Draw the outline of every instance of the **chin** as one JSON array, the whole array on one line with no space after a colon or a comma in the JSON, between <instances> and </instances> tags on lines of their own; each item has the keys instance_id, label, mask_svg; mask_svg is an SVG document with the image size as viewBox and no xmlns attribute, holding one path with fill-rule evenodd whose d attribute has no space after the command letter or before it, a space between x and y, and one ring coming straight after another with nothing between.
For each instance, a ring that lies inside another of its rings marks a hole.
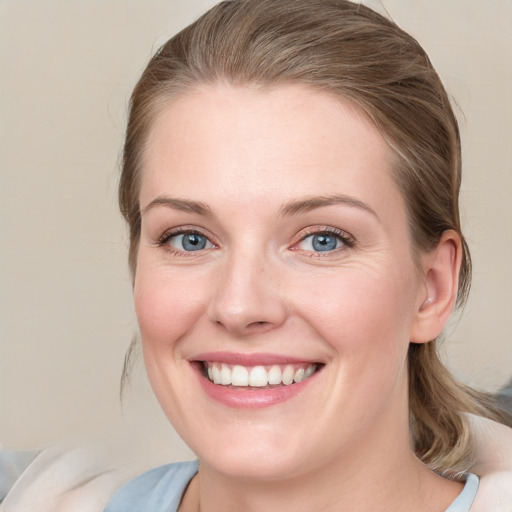
<instances>
[{"instance_id":1,"label":"chin","mask_svg":"<svg viewBox=\"0 0 512 512\"><path fill-rule=\"evenodd\" d=\"M236 480L257 481L265 482L274 481L281 481L301 474L307 466L303 457L298 458L291 456L279 451L268 451L263 447L259 446L257 450L252 449L245 451L240 450L240 448L230 450L220 456L217 454L212 457L199 457L200 463L209 466L217 473Z\"/></svg>"},{"instance_id":2,"label":"chin","mask_svg":"<svg viewBox=\"0 0 512 512\"><path fill-rule=\"evenodd\" d=\"M321 460L331 457L330 453L318 453L323 447L323 443L312 435L305 439L294 429L288 429L284 425L260 425L249 429L243 427L220 430L210 437L211 442L206 443L202 441L191 447L198 457L201 464L206 466L218 474L237 480L268 482L286 480L297 477L303 476L321 465Z\"/></svg>"}]
</instances>

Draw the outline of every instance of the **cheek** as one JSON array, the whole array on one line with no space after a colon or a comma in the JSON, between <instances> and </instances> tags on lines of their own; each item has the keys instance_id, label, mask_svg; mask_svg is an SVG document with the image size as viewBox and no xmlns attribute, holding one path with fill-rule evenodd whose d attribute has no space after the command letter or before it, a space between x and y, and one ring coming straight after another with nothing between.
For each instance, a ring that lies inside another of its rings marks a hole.
<instances>
[{"instance_id":1,"label":"cheek","mask_svg":"<svg viewBox=\"0 0 512 512\"><path fill-rule=\"evenodd\" d=\"M169 273L164 269L141 265L137 272L134 289L134 303L144 350L151 349L157 350L173 348L173 342L179 340L181 336L191 329L203 309L204 297L204 284L197 280L182 280L179 275Z\"/></svg>"},{"instance_id":2,"label":"cheek","mask_svg":"<svg viewBox=\"0 0 512 512\"><path fill-rule=\"evenodd\" d=\"M365 268L341 270L330 278L317 283L314 290L307 294L299 291L298 295L303 296L301 308L311 319L323 338L346 356L353 354L371 353L370 357L378 353L380 358L395 357L396 351L403 352L403 347L409 343L409 335L414 315L416 281L413 267L407 268L392 265L385 268Z\"/></svg>"},{"instance_id":3,"label":"cheek","mask_svg":"<svg viewBox=\"0 0 512 512\"><path fill-rule=\"evenodd\" d=\"M344 408L335 403L332 412L341 422L346 410L351 410L360 420L362 426L365 420L371 423L379 412L396 398L402 405L405 398L407 377L406 364L410 330L414 313L414 298L415 281L414 273L394 265L381 269L366 269L360 272L353 272L326 283L321 294L311 304L318 319L315 323L322 338L328 342L339 365L333 387L350 391L349 395L344 395Z\"/></svg>"}]
</instances>

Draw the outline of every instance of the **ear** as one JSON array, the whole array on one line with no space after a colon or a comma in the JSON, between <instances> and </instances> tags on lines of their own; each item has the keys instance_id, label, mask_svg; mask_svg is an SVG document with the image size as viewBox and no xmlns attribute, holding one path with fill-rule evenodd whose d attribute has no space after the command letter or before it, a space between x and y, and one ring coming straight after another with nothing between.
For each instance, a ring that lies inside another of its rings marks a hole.
<instances>
[{"instance_id":1,"label":"ear","mask_svg":"<svg viewBox=\"0 0 512 512\"><path fill-rule=\"evenodd\" d=\"M443 234L437 246L430 252L422 256L421 260L423 272L424 287L419 290L416 313L411 330L410 341L414 343L424 343L435 339L442 331L454 308L457 296L459 272L462 259L462 246L460 237L454 230L447 230Z\"/></svg>"}]
</instances>

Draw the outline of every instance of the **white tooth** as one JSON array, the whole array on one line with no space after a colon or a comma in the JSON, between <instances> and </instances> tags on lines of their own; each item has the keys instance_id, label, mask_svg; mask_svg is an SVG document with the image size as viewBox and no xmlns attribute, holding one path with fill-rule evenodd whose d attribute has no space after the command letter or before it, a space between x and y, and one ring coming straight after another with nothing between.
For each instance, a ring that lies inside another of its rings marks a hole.
<instances>
[{"instance_id":1,"label":"white tooth","mask_svg":"<svg viewBox=\"0 0 512 512\"><path fill-rule=\"evenodd\" d=\"M212 368L213 382L216 384L220 384L221 382L221 374L219 368L218 369L217 365L213 365Z\"/></svg>"},{"instance_id":2,"label":"white tooth","mask_svg":"<svg viewBox=\"0 0 512 512\"><path fill-rule=\"evenodd\" d=\"M231 381L232 385L237 386L249 386L249 375L248 371L245 367L238 365L233 367L231 374Z\"/></svg>"},{"instance_id":3,"label":"white tooth","mask_svg":"<svg viewBox=\"0 0 512 512\"><path fill-rule=\"evenodd\" d=\"M294 378L294 382L297 383L302 381L303 379L304 381L305 370L302 368L295 370Z\"/></svg>"},{"instance_id":4,"label":"white tooth","mask_svg":"<svg viewBox=\"0 0 512 512\"><path fill-rule=\"evenodd\" d=\"M292 384L293 382L295 371L292 365L287 365L284 370L282 376L282 380L283 384L288 385Z\"/></svg>"},{"instance_id":5,"label":"white tooth","mask_svg":"<svg viewBox=\"0 0 512 512\"><path fill-rule=\"evenodd\" d=\"M255 387L263 387L268 385L268 378L266 370L263 366L256 366L251 369L249 376L249 385Z\"/></svg>"},{"instance_id":6,"label":"white tooth","mask_svg":"<svg viewBox=\"0 0 512 512\"><path fill-rule=\"evenodd\" d=\"M304 377L304 379L309 377L314 373L316 369L316 365L313 364L313 365L308 366L308 367L305 372Z\"/></svg>"},{"instance_id":7,"label":"white tooth","mask_svg":"<svg viewBox=\"0 0 512 512\"><path fill-rule=\"evenodd\" d=\"M223 364L221 365L220 378L220 384L225 385L230 385L231 383L231 371L227 365Z\"/></svg>"},{"instance_id":8,"label":"white tooth","mask_svg":"<svg viewBox=\"0 0 512 512\"><path fill-rule=\"evenodd\" d=\"M282 373L280 368L278 365L274 365L269 369L268 374L268 384L271 385L277 385L281 384L282 378Z\"/></svg>"},{"instance_id":9,"label":"white tooth","mask_svg":"<svg viewBox=\"0 0 512 512\"><path fill-rule=\"evenodd\" d=\"M213 381L213 371L211 366L208 366L207 371L208 376L211 381Z\"/></svg>"}]
</instances>

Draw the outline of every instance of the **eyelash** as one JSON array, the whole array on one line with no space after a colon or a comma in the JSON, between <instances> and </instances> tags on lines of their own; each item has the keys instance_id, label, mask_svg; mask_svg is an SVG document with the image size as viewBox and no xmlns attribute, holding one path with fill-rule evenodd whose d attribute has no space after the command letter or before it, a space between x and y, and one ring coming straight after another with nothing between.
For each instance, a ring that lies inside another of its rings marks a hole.
<instances>
[{"instance_id":1,"label":"eyelash","mask_svg":"<svg viewBox=\"0 0 512 512\"><path fill-rule=\"evenodd\" d=\"M303 253L310 257L325 257L333 254L348 248L350 249L356 247L356 241L353 236L342 230L328 226L319 227L314 227L306 228L306 230L300 234L300 239L292 246L291 250L300 251L301 249L297 248L298 245L309 237L316 235L323 235L334 236L342 242L343 246L330 251L325 251L325 255L320 251L303 251Z\"/></svg>"},{"instance_id":2,"label":"eyelash","mask_svg":"<svg viewBox=\"0 0 512 512\"><path fill-rule=\"evenodd\" d=\"M357 245L354 237L342 230L328 226L312 227L308 228L300 234L300 239L291 246L290 250L297 251L301 251L297 246L309 237L316 235L324 235L333 236L340 240L344 247L337 248L329 251L325 251L325 255L320 251L309 251L303 250L302 252L310 257L325 257L330 254L339 252L345 248L353 248ZM157 240L156 246L163 248L171 254L177 256L189 257L193 251L184 251L175 248L168 242L174 237L186 234L195 234L206 238L212 245L216 247L215 243L211 241L209 236L196 228L183 226L166 232Z\"/></svg>"},{"instance_id":3,"label":"eyelash","mask_svg":"<svg viewBox=\"0 0 512 512\"><path fill-rule=\"evenodd\" d=\"M212 245L216 246L216 244L209 239L211 238L201 231L196 228L184 226L179 228L173 229L165 232L157 241L156 245L164 249L173 256L190 257L191 255L190 253L195 251L186 251L177 249L169 243L172 238L181 235L189 234L193 234L201 236L206 238ZM202 252L201 250L196 252Z\"/></svg>"}]
</instances>

